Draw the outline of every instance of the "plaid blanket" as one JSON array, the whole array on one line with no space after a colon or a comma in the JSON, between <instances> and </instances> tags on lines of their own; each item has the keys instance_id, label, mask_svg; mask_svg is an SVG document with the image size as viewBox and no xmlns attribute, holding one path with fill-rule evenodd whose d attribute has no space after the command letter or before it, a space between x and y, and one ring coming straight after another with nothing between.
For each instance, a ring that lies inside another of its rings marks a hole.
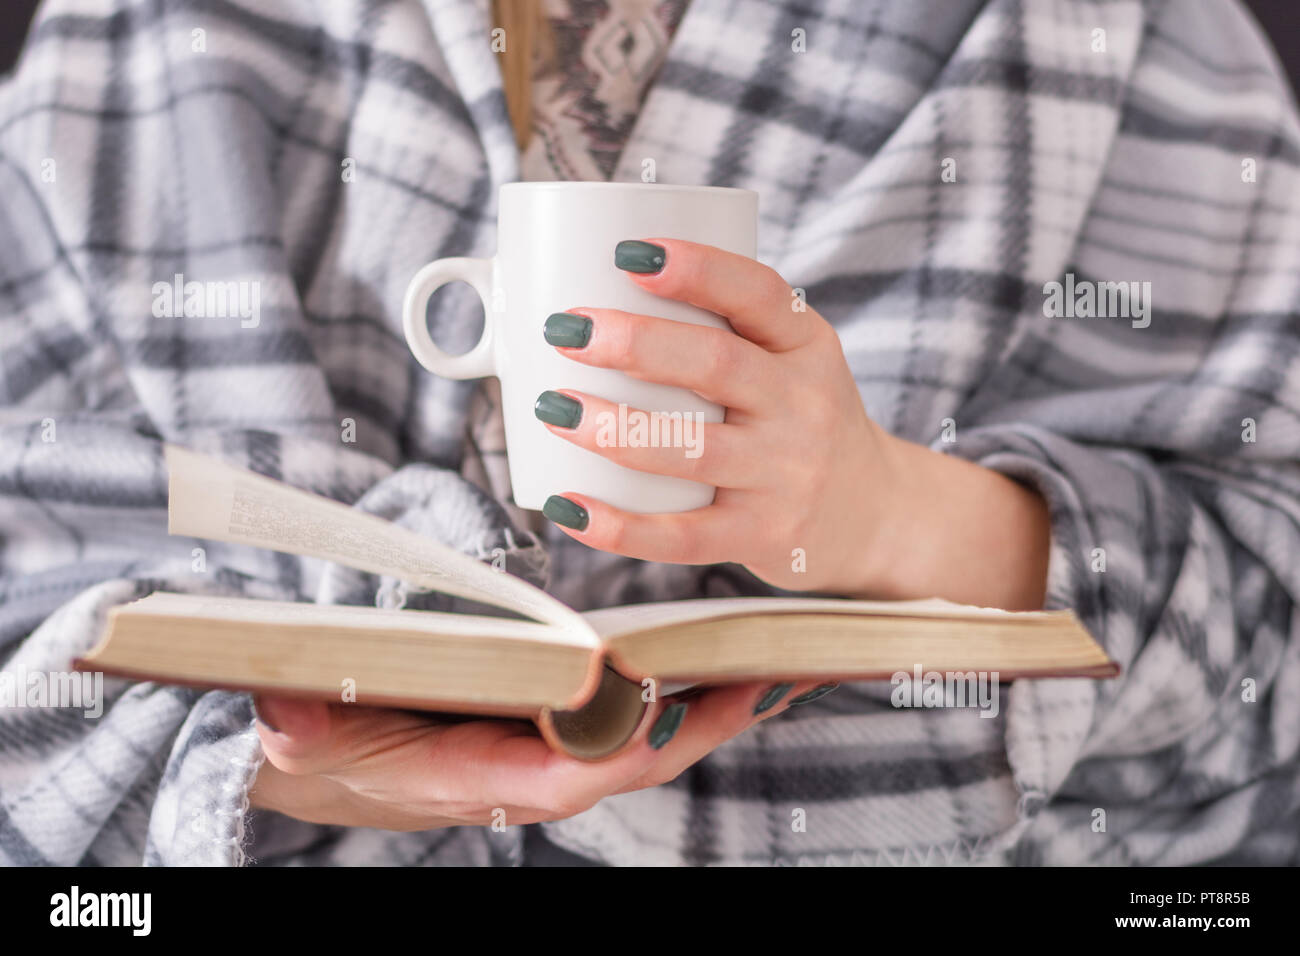
<instances>
[{"instance_id":1,"label":"plaid blanket","mask_svg":"<svg viewBox=\"0 0 1300 956\"><path fill-rule=\"evenodd\" d=\"M261 760L247 696L105 681L101 707L0 705L0 859L29 864L528 863L536 835L592 860L614 863L1100 863L1295 862L1300 852L1300 333L1300 134L1294 105L1260 32L1234 3L1055 0L692 0L612 177L633 181L651 159L660 182L746 186L762 194L760 254L837 327L869 413L894 432L1033 483L1051 504L1050 606L1072 606L1125 671L1119 680L1018 682L993 720L968 709L894 709L888 684L858 683L752 730L663 787L614 797L543 830L461 828L408 835L316 826L247 810L246 790ZM383 515L477 554L506 546L527 574L544 569L502 505L460 476L473 386L423 373L404 349L397 316L406 281L433 256L492 254L496 187L519 177L483 0L52 0L42 10L17 71L0 90L0 688L51 681L97 639L106 608L158 588L367 603L381 582L319 562L167 536L161 441L176 441ZM552 531L545 535L550 590L577 607L765 590L739 568L655 566L589 551ZM475 339L473 294L454 288L434 299L434 337L453 350Z\"/></svg>"}]
</instances>

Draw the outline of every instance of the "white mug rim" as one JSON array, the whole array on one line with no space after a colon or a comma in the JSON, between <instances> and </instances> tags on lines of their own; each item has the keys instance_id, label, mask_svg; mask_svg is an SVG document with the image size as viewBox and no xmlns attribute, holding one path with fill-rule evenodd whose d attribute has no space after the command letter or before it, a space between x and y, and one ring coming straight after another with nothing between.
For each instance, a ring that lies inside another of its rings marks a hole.
<instances>
[{"instance_id":1,"label":"white mug rim","mask_svg":"<svg viewBox=\"0 0 1300 956\"><path fill-rule=\"evenodd\" d=\"M517 181L501 185L501 191L536 190L559 190L563 191L606 190L656 191L682 193L710 193L726 195L747 194L757 196L757 191L744 188L656 183L631 183L580 181Z\"/></svg>"}]
</instances>

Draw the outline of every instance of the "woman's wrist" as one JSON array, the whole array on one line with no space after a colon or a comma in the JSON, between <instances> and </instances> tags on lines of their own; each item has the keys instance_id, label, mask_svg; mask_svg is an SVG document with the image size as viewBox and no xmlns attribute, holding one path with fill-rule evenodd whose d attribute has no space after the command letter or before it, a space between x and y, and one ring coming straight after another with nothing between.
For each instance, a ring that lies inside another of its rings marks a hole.
<instances>
[{"instance_id":1,"label":"woman's wrist","mask_svg":"<svg viewBox=\"0 0 1300 956\"><path fill-rule=\"evenodd\" d=\"M988 468L888 435L883 440L886 473L891 475L890 489L877 511L858 591L864 596L888 599L941 597L961 603L1017 610L1040 609L1045 598L1051 527L1046 504L1036 491Z\"/></svg>"}]
</instances>

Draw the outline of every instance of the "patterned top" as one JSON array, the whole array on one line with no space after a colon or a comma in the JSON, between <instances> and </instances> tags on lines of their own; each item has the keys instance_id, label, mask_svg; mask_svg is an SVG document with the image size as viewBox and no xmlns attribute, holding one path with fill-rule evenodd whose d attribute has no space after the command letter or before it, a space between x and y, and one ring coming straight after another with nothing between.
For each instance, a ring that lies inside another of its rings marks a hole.
<instances>
[{"instance_id":1,"label":"patterned top","mask_svg":"<svg viewBox=\"0 0 1300 956\"><path fill-rule=\"evenodd\" d=\"M543 0L543 12L549 28L550 44L541 44L535 61L533 95L534 119L533 136L522 158L523 179L539 181L558 180L593 181L610 179L649 85L664 60L671 37L686 8L688 0Z\"/></svg>"}]
</instances>

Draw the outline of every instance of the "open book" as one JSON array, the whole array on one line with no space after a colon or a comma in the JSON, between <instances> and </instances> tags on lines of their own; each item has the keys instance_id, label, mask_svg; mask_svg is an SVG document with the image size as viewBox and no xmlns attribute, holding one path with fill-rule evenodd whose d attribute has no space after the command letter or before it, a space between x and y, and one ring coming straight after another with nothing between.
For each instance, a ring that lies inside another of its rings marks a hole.
<instances>
[{"instance_id":1,"label":"open book","mask_svg":"<svg viewBox=\"0 0 1300 956\"><path fill-rule=\"evenodd\" d=\"M552 747L584 759L599 759L639 742L648 731L649 701L666 686L760 680L888 679L900 672L996 672L999 677L1114 676L1119 670L1069 611L1013 613L940 601L886 602L771 597L706 599L610 608L579 614L524 580L377 517L175 446L167 447L170 533L315 557L514 612L525 619L160 592L110 611L106 635L76 666L134 679L248 690L434 711L532 718Z\"/></svg>"}]
</instances>

